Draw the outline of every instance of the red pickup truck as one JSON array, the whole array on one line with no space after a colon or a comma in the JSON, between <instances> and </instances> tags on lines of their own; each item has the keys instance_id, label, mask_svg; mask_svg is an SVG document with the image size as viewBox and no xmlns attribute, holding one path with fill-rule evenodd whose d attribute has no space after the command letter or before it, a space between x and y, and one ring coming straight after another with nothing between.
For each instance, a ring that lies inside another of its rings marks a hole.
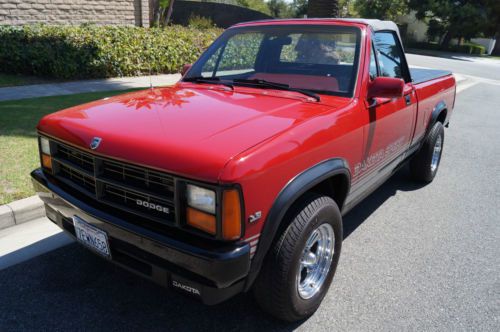
<instances>
[{"instance_id":1,"label":"red pickup truck","mask_svg":"<svg viewBox=\"0 0 500 332\"><path fill-rule=\"evenodd\" d=\"M455 78L447 71L409 69L396 25L388 21L353 19L290 19L242 23L227 29L192 66L186 66L181 80L172 87L154 88L100 100L45 116L38 125L41 167L31 173L37 193L45 203L48 218L94 252L138 274L211 304L219 303L238 293L252 290L258 303L268 312L283 320L294 321L310 316L319 306L331 283L339 261L343 237L342 216L385 181L402 165L409 161L414 180L429 182L435 177L442 153L445 126L449 123L455 99Z\"/></svg>"}]
</instances>

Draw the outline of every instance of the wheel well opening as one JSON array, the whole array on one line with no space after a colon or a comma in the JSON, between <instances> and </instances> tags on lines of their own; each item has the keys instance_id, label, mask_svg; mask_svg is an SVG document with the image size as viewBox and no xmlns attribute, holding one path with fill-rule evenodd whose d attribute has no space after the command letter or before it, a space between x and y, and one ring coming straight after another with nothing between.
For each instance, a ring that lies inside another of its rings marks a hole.
<instances>
[{"instance_id":1,"label":"wheel well opening","mask_svg":"<svg viewBox=\"0 0 500 332\"><path fill-rule=\"evenodd\" d=\"M279 228L274 237L273 241L276 240L288 225L287 220L301 209L301 205L299 203L304 196L314 194L324 195L330 197L335 201L339 208L341 210L348 193L349 185L349 180L347 176L339 174L326 179L312 187L305 192L292 203L282 219L281 219Z\"/></svg>"},{"instance_id":2,"label":"wheel well opening","mask_svg":"<svg viewBox=\"0 0 500 332\"><path fill-rule=\"evenodd\" d=\"M445 109L443 109L438 116L436 120L437 122L441 122L443 125L446 119L447 111L446 109Z\"/></svg>"},{"instance_id":3,"label":"wheel well opening","mask_svg":"<svg viewBox=\"0 0 500 332\"><path fill-rule=\"evenodd\" d=\"M331 197L337 204L340 210L344 203L345 199L347 195L349 183L347 177L343 175L336 175L325 180L308 190L308 192L312 192L320 194Z\"/></svg>"}]
</instances>

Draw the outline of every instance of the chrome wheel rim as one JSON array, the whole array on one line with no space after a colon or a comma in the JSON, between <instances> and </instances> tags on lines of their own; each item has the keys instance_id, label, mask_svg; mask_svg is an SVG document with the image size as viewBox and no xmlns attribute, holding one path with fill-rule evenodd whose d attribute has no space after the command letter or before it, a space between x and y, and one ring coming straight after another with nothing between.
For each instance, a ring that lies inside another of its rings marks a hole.
<instances>
[{"instance_id":1,"label":"chrome wheel rim","mask_svg":"<svg viewBox=\"0 0 500 332\"><path fill-rule=\"evenodd\" d=\"M307 241L302 253L297 274L297 287L300 298L309 299L319 292L325 281L328 275L334 254L335 237L333 228L330 224L324 223L313 231Z\"/></svg>"},{"instance_id":2,"label":"chrome wheel rim","mask_svg":"<svg viewBox=\"0 0 500 332\"><path fill-rule=\"evenodd\" d=\"M431 163L431 170L433 173L437 169L439 162L441 154L442 146L442 137L443 136L439 135L436 140L436 141L433 152Z\"/></svg>"}]
</instances>

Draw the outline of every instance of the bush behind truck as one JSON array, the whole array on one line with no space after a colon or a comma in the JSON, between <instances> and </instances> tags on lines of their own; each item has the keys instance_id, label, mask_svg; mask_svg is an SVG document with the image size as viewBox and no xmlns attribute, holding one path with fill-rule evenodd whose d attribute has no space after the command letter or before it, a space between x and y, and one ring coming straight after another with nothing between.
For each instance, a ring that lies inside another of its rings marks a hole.
<instances>
[{"instance_id":1,"label":"bush behind truck","mask_svg":"<svg viewBox=\"0 0 500 332\"><path fill-rule=\"evenodd\" d=\"M206 49L223 30L217 28L199 29L174 25L163 29L126 26L100 26L92 25L70 26L27 25L22 27L10 26L0 26L0 72L31 75L63 79L79 79L134 76L163 73L178 73L184 63L195 61L205 48Z\"/></svg>"}]
</instances>

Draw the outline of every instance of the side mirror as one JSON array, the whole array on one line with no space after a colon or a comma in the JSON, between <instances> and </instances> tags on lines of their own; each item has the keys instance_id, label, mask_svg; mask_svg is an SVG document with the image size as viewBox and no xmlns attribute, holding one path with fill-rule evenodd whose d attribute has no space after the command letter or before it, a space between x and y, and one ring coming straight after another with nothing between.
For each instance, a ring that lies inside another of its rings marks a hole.
<instances>
[{"instance_id":1,"label":"side mirror","mask_svg":"<svg viewBox=\"0 0 500 332\"><path fill-rule=\"evenodd\" d=\"M402 97L404 89L404 81L398 78L384 77L377 77L369 83L368 87L367 98L369 101L378 98L389 98L389 99Z\"/></svg>"},{"instance_id":2,"label":"side mirror","mask_svg":"<svg viewBox=\"0 0 500 332\"><path fill-rule=\"evenodd\" d=\"M181 75L184 76L189 70L192 66L192 64L184 64L181 70Z\"/></svg>"}]
</instances>

